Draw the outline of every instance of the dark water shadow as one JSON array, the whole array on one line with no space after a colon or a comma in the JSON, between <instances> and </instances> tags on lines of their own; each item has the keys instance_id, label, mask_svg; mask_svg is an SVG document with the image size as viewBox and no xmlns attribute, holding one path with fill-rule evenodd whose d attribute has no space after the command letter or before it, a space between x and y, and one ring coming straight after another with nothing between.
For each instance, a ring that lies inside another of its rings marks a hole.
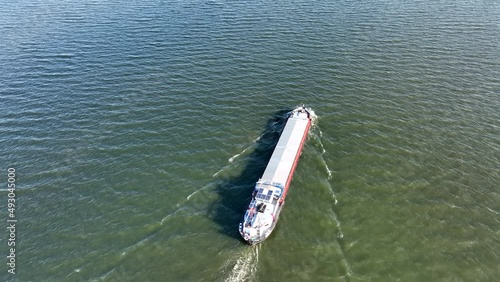
<instances>
[{"instance_id":1,"label":"dark water shadow","mask_svg":"<svg viewBox=\"0 0 500 282\"><path fill-rule=\"evenodd\" d=\"M216 186L215 191L219 196L218 201L214 202L209 208L209 216L220 226L220 233L243 241L238 231L238 226L243 216L250 201L252 192L256 183L262 175L272 154L286 123L287 114L293 109L285 109L274 113L267 123L260 138L256 143L253 152L246 156L244 160L245 164L242 172L236 177L232 177L223 180Z\"/></svg>"}]
</instances>

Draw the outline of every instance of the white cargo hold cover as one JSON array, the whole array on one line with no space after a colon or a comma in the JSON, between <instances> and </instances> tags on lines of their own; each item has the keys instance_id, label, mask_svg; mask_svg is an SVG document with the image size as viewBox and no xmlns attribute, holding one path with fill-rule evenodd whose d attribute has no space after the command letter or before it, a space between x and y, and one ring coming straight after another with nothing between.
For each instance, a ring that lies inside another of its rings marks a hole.
<instances>
[{"instance_id":1,"label":"white cargo hold cover","mask_svg":"<svg viewBox=\"0 0 500 282\"><path fill-rule=\"evenodd\" d=\"M261 180L279 183L285 186L290 174L292 173L292 168L296 159L300 153L301 144L308 127L309 121L307 113L298 112L293 117L289 118L282 133Z\"/></svg>"}]
</instances>

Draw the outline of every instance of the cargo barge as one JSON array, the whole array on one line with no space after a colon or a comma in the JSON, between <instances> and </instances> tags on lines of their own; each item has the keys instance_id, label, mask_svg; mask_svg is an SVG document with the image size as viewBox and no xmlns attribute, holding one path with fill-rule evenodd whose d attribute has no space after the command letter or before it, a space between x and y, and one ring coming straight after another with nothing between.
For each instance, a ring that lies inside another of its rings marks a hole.
<instances>
[{"instance_id":1,"label":"cargo barge","mask_svg":"<svg viewBox=\"0 0 500 282\"><path fill-rule=\"evenodd\" d=\"M239 226L239 231L244 240L251 245L262 242L269 236L275 227L284 204L287 193L305 141L312 121L311 111L303 106L297 108L291 112L268 164L261 178L256 184L253 192L251 201Z\"/></svg>"}]
</instances>

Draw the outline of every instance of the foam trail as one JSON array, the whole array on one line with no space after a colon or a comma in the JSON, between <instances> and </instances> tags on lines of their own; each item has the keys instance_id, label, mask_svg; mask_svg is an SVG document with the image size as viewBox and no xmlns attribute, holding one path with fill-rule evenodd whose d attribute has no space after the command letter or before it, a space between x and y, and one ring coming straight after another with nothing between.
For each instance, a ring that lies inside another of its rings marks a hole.
<instances>
[{"instance_id":1,"label":"foam trail","mask_svg":"<svg viewBox=\"0 0 500 282\"><path fill-rule=\"evenodd\" d=\"M261 135L257 137L257 138L253 140L253 144L254 143L260 140L264 134L261 134Z\"/></svg>"},{"instance_id":2,"label":"foam trail","mask_svg":"<svg viewBox=\"0 0 500 282\"><path fill-rule=\"evenodd\" d=\"M332 196L332 197L334 200L334 204L335 206L338 202L338 201L334 192L333 189L329 183L328 182L329 191Z\"/></svg>"},{"instance_id":3,"label":"foam trail","mask_svg":"<svg viewBox=\"0 0 500 282\"><path fill-rule=\"evenodd\" d=\"M241 152L235 155L228 159L229 163L232 163L236 158L245 153L245 152L255 146L253 145L262 138L263 134L257 137L257 138L253 140L251 145L246 148Z\"/></svg>"},{"instance_id":4,"label":"foam trail","mask_svg":"<svg viewBox=\"0 0 500 282\"><path fill-rule=\"evenodd\" d=\"M163 225L163 222L176 214L180 209L181 208L177 208L173 213L169 214L162 219L160 223L160 225Z\"/></svg>"},{"instance_id":5,"label":"foam trail","mask_svg":"<svg viewBox=\"0 0 500 282\"><path fill-rule=\"evenodd\" d=\"M258 263L258 247L260 246L255 246L249 251L245 253L239 258L238 258L229 275L225 280L225 282L231 282L250 281L253 279L250 279L256 271Z\"/></svg>"},{"instance_id":6,"label":"foam trail","mask_svg":"<svg viewBox=\"0 0 500 282\"><path fill-rule=\"evenodd\" d=\"M242 154L244 153L254 145L250 146L246 148L241 152L235 155L228 159L228 162L231 163L232 163L234 159L238 157Z\"/></svg>"},{"instance_id":7,"label":"foam trail","mask_svg":"<svg viewBox=\"0 0 500 282\"><path fill-rule=\"evenodd\" d=\"M317 136L318 143L321 150L321 161L328 175L328 179L329 181L332 177L332 171L328 166L323 156L326 152L326 150L323 145L319 136ZM319 130L320 134L321 137L321 130Z\"/></svg>"},{"instance_id":8,"label":"foam trail","mask_svg":"<svg viewBox=\"0 0 500 282\"><path fill-rule=\"evenodd\" d=\"M326 149L325 149L323 144L321 140L321 136L322 134L320 129L319 132L319 136L316 136L317 139L321 150L321 154L325 154L326 153Z\"/></svg>"},{"instance_id":9,"label":"foam trail","mask_svg":"<svg viewBox=\"0 0 500 282\"><path fill-rule=\"evenodd\" d=\"M341 239L342 238L344 237L343 233L341 229L341 224L336 214L333 210L332 208L332 212L331 217L335 223L339 231L339 234L336 236Z\"/></svg>"},{"instance_id":10,"label":"foam trail","mask_svg":"<svg viewBox=\"0 0 500 282\"><path fill-rule=\"evenodd\" d=\"M181 202L176 204L177 209L171 213L167 215L161 220L160 225L163 225L164 221L165 221L174 216L181 210L186 203L187 202L191 199L191 197L195 195L199 192L204 190L215 185L217 183L210 183L193 192L189 195L186 198L186 199Z\"/></svg>"},{"instance_id":11,"label":"foam trail","mask_svg":"<svg viewBox=\"0 0 500 282\"><path fill-rule=\"evenodd\" d=\"M341 223L338 218L333 207L332 207L330 216L335 223L338 229L337 240L336 244L343 258L342 263L346 270L346 277L341 277L348 280L355 274L352 269L346 257L343 249L339 241L343 239L344 235L341 228ZM321 161L325 168L328 175L328 180L332 179L332 171L328 166L323 156L326 152L325 148L321 141L321 138L323 134L321 130L316 125L319 118L312 109L308 108L309 112L311 113L312 121L312 127L317 128L318 132L319 132L317 136L313 136L317 139L320 146L321 154ZM334 206L338 203L336 196L329 182L327 181L328 186L331 194L334 200Z\"/></svg>"},{"instance_id":12,"label":"foam trail","mask_svg":"<svg viewBox=\"0 0 500 282\"><path fill-rule=\"evenodd\" d=\"M210 183L206 185L195 191L188 196L187 196L186 200L189 200L192 196L201 191L214 185L214 183Z\"/></svg>"},{"instance_id":13,"label":"foam trail","mask_svg":"<svg viewBox=\"0 0 500 282\"><path fill-rule=\"evenodd\" d=\"M219 175L219 174L225 170L230 167L230 165L226 165L228 166L225 166L215 173L214 173L212 177L214 178Z\"/></svg>"},{"instance_id":14,"label":"foam trail","mask_svg":"<svg viewBox=\"0 0 500 282\"><path fill-rule=\"evenodd\" d=\"M330 180L332 179L332 171L331 171L326 163L327 162L323 159L325 158L321 158L322 165L323 165L326 171L326 172L328 175L327 179Z\"/></svg>"},{"instance_id":15,"label":"foam trail","mask_svg":"<svg viewBox=\"0 0 500 282\"><path fill-rule=\"evenodd\" d=\"M350 264L345 254L345 250L341 243L342 239L343 239L344 235L341 228L341 224L333 208L331 210L331 216L334 222L336 223L338 230L336 246L337 246L338 250L342 257L341 262L344 267L346 271L346 275L344 277L346 278L351 277L355 274L352 269Z\"/></svg>"}]
</instances>

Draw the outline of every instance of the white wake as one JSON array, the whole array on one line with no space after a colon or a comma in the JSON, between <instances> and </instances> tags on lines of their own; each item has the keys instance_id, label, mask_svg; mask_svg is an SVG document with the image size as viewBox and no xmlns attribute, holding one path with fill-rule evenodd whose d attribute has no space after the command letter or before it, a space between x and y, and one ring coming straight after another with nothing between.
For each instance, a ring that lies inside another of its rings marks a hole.
<instances>
[{"instance_id":1,"label":"white wake","mask_svg":"<svg viewBox=\"0 0 500 282\"><path fill-rule=\"evenodd\" d=\"M259 245L251 247L237 259L228 276L225 280L225 282L232 282L251 281L256 272L258 263L258 251Z\"/></svg>"}]
</instances>

